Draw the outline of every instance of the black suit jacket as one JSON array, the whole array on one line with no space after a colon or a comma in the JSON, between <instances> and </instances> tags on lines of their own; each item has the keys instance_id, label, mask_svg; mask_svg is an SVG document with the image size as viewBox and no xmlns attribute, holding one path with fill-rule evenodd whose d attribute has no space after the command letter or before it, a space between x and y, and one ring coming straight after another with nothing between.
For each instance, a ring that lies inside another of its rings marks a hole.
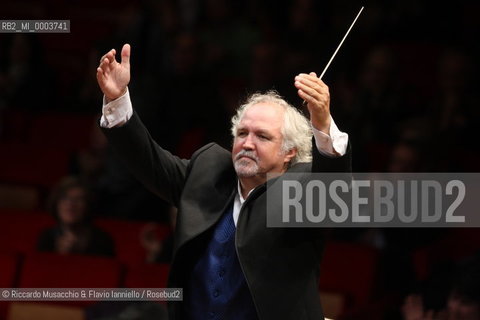
<instances>
[{"instance_id":1,"label":"black suit jacket","mask_svg":"<svg viewBox=\"0 0 480 320\"><path fill-rule=\"evenodd\" d=\"M233 167L230 152L213 143L207 145L195 152L190 160L181 159L164 150L155 143L142 123L136 112L124 126L103 130L109 141L136 177L152 191L178 208L174 253L169 280L169 287L186 288L191 269L205 243L210 231L234 198L237 186L237 177ZM318 272L323 246L322 229L282 228L266 228L267 205L266 196L266 183L256 188L249 196L243 206L237 223L236 236L236 248L238 257L257 310L258 316L260 320L296 319L324 319L318 295ZM306 176L311 172L345 172L351 169L350 152L340 158L330 158L322 156L313 144L313 163L300 163L290 167L289 172L303 172ZM169 306L169 315L171 319L181 319L181 304L173 301ZM274 206L269 206L268 210L280 210Z\"/></svg>"}]
</instances>

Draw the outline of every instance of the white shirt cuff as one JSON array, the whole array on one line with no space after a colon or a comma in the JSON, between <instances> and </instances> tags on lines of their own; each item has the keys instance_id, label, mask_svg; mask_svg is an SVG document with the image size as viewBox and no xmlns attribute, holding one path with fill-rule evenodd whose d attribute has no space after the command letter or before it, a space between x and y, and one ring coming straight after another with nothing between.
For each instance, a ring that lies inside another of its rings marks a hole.
<instances>
[{"instance_id":1,"label":"white shirt cuff","mask_svg":"<svg viewBox=\"0 0 480 320\"><path fill-rule=\"evenodd\" d=\"M126 93L116 99L111 101L107 103L105 95L103 98L102 115L100 121L100 126L106 128L111 128L123 125L132 117L133 111L128 89L127 87Z\"/></svg>"},{"instance_id":2,"label":"white shirt cuff","mask_svg":"<svg viewBox=\"0 0 480 320\"><path fill-rule=\"evenodd\" d=\"M312 126L313 134L315 138L316 147L320 153L326 156L331 157L336 157L343 156L346 152L347 147L348 143L348 134L340 131L332 118L331 117L330 134L329 136L323 132L318 130Z\"/></svg>"}]
</instances>

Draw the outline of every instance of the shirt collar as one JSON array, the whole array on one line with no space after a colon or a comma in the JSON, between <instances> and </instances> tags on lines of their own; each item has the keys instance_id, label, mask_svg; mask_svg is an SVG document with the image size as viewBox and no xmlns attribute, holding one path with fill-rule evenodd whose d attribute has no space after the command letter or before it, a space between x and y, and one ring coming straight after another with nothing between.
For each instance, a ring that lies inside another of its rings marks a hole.
<instances>
[{"instance_id":1,"label":"shirt collar","mask_svg":"<svg viewBox=\"0 0 480 320\"><path fill-rule=\"evenodd\" d=\"M244 203L246 199L244 199L242 195L240 182L241 181L237 180L237 192L239 197L240 203L242 206L243 204ZM250 190L247 196L247 199L250 194L255 188L251 190Z\"/></svg>"}]
</instances>

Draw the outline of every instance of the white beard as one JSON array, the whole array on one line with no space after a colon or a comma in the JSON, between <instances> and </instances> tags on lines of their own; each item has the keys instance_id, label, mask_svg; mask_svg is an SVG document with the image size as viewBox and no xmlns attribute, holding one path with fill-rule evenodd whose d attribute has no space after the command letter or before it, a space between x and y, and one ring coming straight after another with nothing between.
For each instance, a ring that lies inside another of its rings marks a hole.
<instances>
[{"instance_id":1,"label":"white beard","mask_svg":"<svg viewBox=\"0 0 480 320\"><path fill-rule=\"evenodd\" d=\"M259 170L258 162L258 158L254 152L242 150L236 154L234 163L234 167L238 177L247 178L252 177L258 174ZM242 156L246 156L250 158L248 159L242 158Z\"/></svg>"},{"instance_id":2,"label":"white beard","mask_svg":"<svg viewBox=\"0 0 480 320\"><path fill-rule=\"evenodd\" d=\"M239 178L240 177L245 178L252 177L258 174L259 168L257 163L250 159L249 160L245 159L239 159L234 162L234 167L236 172Z\"/></svg>"}]
</instances>

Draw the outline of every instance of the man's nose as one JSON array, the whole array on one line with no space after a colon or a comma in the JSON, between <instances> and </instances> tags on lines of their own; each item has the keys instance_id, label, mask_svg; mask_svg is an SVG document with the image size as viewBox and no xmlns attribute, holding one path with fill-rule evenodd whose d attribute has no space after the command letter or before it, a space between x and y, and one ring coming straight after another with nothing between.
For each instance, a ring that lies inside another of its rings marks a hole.
<instances>
[{"instance_id":1,"label":"man's nose","mask_svg":"<svg viewBox=\"0 0 480 320\"><path fill-rule=\"evenodd\" d=\"M248 150L253 150L255 146L254 143L253 139L253 135L252 134L248 134L248 135L245 139L243 145L243 149Z\"/></svg>"}]
</instances>

